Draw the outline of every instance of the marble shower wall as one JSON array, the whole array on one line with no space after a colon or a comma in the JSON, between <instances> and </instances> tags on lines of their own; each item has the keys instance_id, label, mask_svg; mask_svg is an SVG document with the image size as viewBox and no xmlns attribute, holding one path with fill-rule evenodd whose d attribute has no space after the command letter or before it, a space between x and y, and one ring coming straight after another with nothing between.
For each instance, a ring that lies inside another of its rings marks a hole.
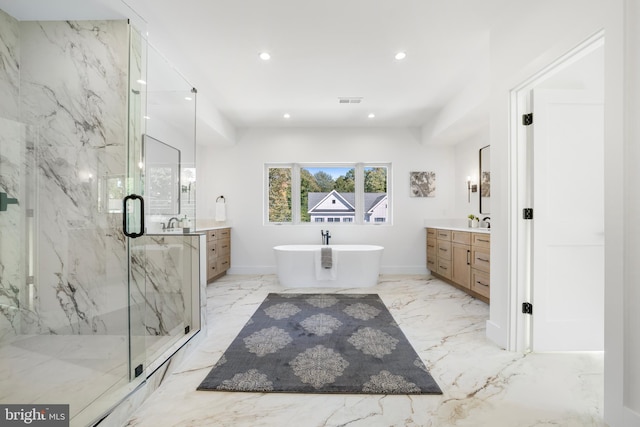
<instances>
[{"instance_id":1,"label":"marble shower wall","mask_svg":"<svg viewBox=\"0 0 640 427\"><path fill-rule=\"evenodd\" d=\"M191 237L175 242L147 237L132 241L132 275L128 277L127 241L122 231L122 212L111 204L105 193L109 179L135 177L128 182L137 190L138 174L137 163L128 159L128 142L133 151L140 150L146 92L136 81L145 77L145 40L124 21L17 21L0 10L0 185L21 202L0 215L2 238L0 242L0 342L24 334L128 335L128 306L131 301L132 353L145 366L150 352L162 353L161 341L171 345L184 334L185 325L197 331L200 321L192 320L193 292L199 296L197 280L192 280L192 260L196 259L197 238ZM27 276L33 276L31 285Z\"/></svg>"},{"instance_id":2,"label":"marble shower wall","mask_svg":"<svg viewBox=\"0 0 640 427\"><path fill-rule=\"evenodd\" d=\"M127 261L126 242L121 229L121 214L108 212L100 203L98 180L111 176L125 176L127 160L127 97L128 85L129 27L127 21L66 21L62 22L20 22L21 73L20 78L22 120L34 131L27 134L28 144L33 144L33 159L36 169L31 194L37 195L32 206L36 221L35 240L34 310L37 315L34 321L22 325L21 333L90 334L127 334L126 321L111 322L103 315L120 310L126 314L127 302Z\"/></svg>"},{"instance_id":3,"label":"marble shower wall","mask_svg":"<svg viewBox=\"0 0 640 427\"><path fill-rule=\"evenodd\" d=\"M19 47L19 25L17 20L0 10L0 113L0 117L17 121L19 118L19 97L20 91L19 58L20 54Z\"/></svg>"},{"instance_id":4,"label":"marble shower wall","mask_svg":"<svg viewBox=\"0 0 640 427\"><path fill-rule=\"evenodd\" d=\"M19 120L19 104L20 84L19 63L20 51L18 22L0 9L0 191L7 193L8 197L17 198L20 205L10 205L6 211L0 213L0 343L10 340L21 330L21 309L26 316L26 284L24 256L25 252L24 238L25 222L25 212L24 208L26 148L25 137L26 128Z\"/></svg>"}]
</instances>

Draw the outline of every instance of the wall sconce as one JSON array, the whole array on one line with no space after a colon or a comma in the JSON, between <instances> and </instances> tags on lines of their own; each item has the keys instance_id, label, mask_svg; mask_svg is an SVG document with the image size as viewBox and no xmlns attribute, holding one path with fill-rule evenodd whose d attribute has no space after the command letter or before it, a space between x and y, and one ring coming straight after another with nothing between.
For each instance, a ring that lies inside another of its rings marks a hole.
<instances>
[{"instance_id":1,"label":"wall sconce","mask_svg":"<svg viewBox=\"0 0 640 427\"><path fill-rule=\"evenodd\" d=\"M467 178L468 196L468 201L470 204L470 194L473 193L471 192L476 193L478 189L477 187L477 184L472 184L471 182L471 178L469 175Z\"/></svg>"}]
</instances>

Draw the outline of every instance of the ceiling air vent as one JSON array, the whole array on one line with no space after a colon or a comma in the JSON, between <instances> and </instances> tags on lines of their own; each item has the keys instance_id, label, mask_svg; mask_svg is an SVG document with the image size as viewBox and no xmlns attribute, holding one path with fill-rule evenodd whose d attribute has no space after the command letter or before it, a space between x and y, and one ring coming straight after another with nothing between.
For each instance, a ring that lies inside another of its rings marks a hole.
<instances>
[{"instance_id":1,"label":"ceiling air vent","mask_svg":"<svg viewBox=\"0 0 640 427\"><path fill-rule=\"evenodd\" d=\"M363 98L361 97L338 97L340 105L341 104L357 104L361 103Z\"/></svg>"}]
</instances>

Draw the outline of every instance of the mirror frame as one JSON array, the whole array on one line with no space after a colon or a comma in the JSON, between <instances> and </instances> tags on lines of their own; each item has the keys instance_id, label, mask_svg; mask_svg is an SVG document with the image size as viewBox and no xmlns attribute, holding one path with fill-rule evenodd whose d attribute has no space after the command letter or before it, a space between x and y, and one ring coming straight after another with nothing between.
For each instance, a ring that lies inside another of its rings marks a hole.
<instances>
[{"instance_id":1,"label":"mirror frame","mask_svg":"<svg viewBox=\"0 0 640 427\"><path fill-rule=\"evenodd\" d=\"M488 158L484 162L489 164L488 170L484 171L483 168L483 156L490 156L490 145L488 145L479 149L479 174L478 178L479 188L479 193L478 197L479 201L479 212L482 214L490 214L490 177L490 158L486 157ZM483 199L485 199L485 205L483 208ZM488 194L487 196L483 196L483 194Z\"/></svg>"}]
</instances>

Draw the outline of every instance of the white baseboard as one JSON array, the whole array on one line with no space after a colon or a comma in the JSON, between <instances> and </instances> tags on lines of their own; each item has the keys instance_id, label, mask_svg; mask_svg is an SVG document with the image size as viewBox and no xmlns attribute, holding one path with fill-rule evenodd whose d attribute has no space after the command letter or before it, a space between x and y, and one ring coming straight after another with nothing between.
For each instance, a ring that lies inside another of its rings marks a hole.
<instances>
[{"instance_id":1,"label":"white baseboard","mask_svg":"<svg viewBox=\"0 0 640 427\"><path fill-rule=\"evenodd\" d=\"M497 324L490 320L486 320L486 337L500 347L504 349L508 349L508 339L507 335L503 329Z\"/></svg>"}]
</instances>

